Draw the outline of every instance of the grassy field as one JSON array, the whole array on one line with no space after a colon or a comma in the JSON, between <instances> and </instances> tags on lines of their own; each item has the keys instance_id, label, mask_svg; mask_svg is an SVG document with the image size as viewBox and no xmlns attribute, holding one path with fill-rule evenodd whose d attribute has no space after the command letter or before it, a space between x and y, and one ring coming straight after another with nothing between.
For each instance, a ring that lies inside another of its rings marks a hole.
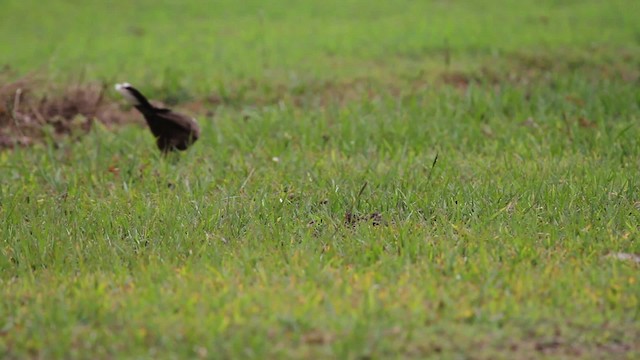
<instances>
[{"instance_id":1,"label":"grassy field","mask_svg":"<svg viewBox=\"0 0 640 360\"><path fill-rule=\"evenodd\" d=\"M474 359L585 358L630 359L640 357L640 264L631 255L640 255L640 30L635 1L362 1L63 1L3 0L0 13L0 63L9 82L35 71L52 84L130 81L151 96L196 114L203 129L202 138L186 153L163 159L147 129L134 125L112 128L98 123L80 140L49 138L32 146L0 151L0 358L449 358ZM106 98L125 104L111 89Z\"/></svg>"}]
</instances>

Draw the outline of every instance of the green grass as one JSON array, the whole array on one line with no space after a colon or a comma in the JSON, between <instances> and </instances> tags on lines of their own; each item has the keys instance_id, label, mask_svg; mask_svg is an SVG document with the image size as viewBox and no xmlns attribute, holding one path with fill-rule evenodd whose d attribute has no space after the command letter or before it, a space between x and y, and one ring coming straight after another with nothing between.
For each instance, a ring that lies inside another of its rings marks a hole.
<instances>
[{"instance_id":1,"label":"green grass","mask_svg":"<svg viewBox=\"0 0 640 360\"><path fill-rule=\"evenodd\" d=\"M635 1L581 1L401 2L381 1L217 2L213 4L195 1L41 2L5 0L0 17L0 64L7 64L17 77L31 71L43 72L50 81L128 80L157 98L183 100L222 96L221 106L200 101L213 115L198 114L204 135L191 150L174 158L161 158L148 131L133 125L111 131L99 125L78 142L47 143L0 153L0 355L4 358L425 358L633 358L640 355L638 264L607 257L611 253L640 254L640 98L638 72L640 61L640 26L633 11Z\"/></svg>"}]
</instances>

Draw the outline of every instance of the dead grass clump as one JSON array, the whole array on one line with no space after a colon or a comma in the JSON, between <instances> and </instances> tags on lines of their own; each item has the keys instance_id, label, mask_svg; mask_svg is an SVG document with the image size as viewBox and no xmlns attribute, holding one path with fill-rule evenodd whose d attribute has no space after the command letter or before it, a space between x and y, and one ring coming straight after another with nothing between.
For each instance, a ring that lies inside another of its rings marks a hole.
<instances>
[{"instance_id":1,"label":"dead grass clump","mask_svg":"<svg viewBox=\"0 0 640 360\"><path fill-rule=\"evenodd\" d=\"M54 140L66 136L76 138L88 132L96 119L108 126L128 122L133 118L120 109L116 103L105 99L106 84L89 84L66 86L47 85L31 75L17 80L1 83L0 88L0 148L11 148L17 146L27 146L51 136Z\"/></svg>"}]
</instances>

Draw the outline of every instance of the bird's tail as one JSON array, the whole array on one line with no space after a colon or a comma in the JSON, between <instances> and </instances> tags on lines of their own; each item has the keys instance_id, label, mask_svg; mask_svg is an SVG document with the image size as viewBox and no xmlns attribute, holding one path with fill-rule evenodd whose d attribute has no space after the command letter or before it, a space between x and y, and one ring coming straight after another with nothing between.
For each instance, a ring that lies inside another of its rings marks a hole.
<instances>
[{"instance_id":1,"label":"bird's tail","mask_svg":"<svg viewBox=\"0 0 640 360\"><path fill-rule=\"evenodd\" d=\"M145 96L139 91L133 87L128 83L119 83L115 85L115 89L119 92L133 105L140 108L147 109L152 109L153 107Z\"/></svg>"}]
</instances>

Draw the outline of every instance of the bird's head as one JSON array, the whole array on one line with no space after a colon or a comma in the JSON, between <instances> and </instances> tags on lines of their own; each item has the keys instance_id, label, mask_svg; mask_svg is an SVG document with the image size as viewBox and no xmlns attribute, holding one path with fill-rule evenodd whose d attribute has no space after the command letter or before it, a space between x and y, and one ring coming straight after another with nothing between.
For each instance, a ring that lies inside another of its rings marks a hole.
<instances>
[{"instance_id":1,"label":"bird's head","mask_svg":"<svg viewBox=\"0 0 640 360\"><path fill-rule=\"evenodd\" d=\"M119 83L115 85L115 90L122 94L132 105L136 106L141 105L141 101L138 96L139 92L128 83L124 82L125 83Z\"/></svg>"}]
</instances>

